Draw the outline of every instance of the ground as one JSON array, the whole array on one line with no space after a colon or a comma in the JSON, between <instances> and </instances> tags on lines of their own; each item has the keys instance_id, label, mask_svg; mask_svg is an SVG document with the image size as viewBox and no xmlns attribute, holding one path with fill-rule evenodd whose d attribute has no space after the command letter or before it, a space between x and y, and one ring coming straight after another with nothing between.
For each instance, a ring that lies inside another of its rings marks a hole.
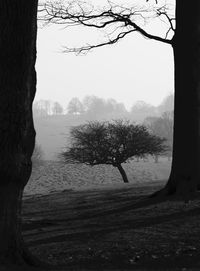
<instances>
[{"instance_id":1,"label":"ground","mask_svg":"<svg viewBox=\"0 0 200 271\"><path fill-rule=\"evenodd\" d=\"M102 185L89 185L91 178L83 186L79 185L76 189L66 185L64 191L58 187L49 193L40 193L34 194L26 191L23 204L23 234L26 242L34 254L39 258L53 265L59 265L52 270L81 270L183 270L200 270L200 245L199 241L200 231L200 199L199 195L187 204L181 199L173 198L159 202L154 199L149 199L148 196L159 189L165 184L166 180L155 180L151 179L147 182L132 181L129 185L121 182L109 182ZM157 166L166 172L169 165L166 161L156 165L152 161L144 166L136 164L137 172L145 168L153 171Z\"/></svg>"},{"instance_id":2,"label":"ground","mask_svg":"<svg viewBox=\"0 0 200 271\"><path fill-rule=\"evenodd\" d=\"M57 191L62 191L65 189L71 189L75 190L81 188L98 188L106 187L109 185L115 186L124 183L118 169L110 165L87 166L83 164L67 164L56 161L45 161L38 167L34 168L31 178L27 185L25 189L25 195L31 195L40 194L42 195ZM133 160L129 163L122 164L124 168L127 174L130 184L138 185L148 183L154 181L166 181L170 173L171 161L164 157L159 157L159 163L155 163L154 159L150 158L144 161L142 158L139 162Z\"/></svg>"},{"instance_id":3,"label":"ground","mask_svg":"<svg viewBox=\"0 0 200 271\"><path fill-rule=\"evenodd\" d=\"M56 192L49 195L28 198L24 200L23 217L23 230L25 239L34 254L52 264L67 265L67 270L136 270L171 270L194 270L186 268L198 267L200 269L199 251L200 247L199 241L200 231L200 213L199 209L200 199L196 198L187 205L182 201L178 199L159 203L151 202L152 200L146 204L146 198L152 191L156 190L160 187L155 184L137 187L133 185L124 187L71 191ZM137 203L143 202L142 206Z\"/></svg>"}]
</instances>

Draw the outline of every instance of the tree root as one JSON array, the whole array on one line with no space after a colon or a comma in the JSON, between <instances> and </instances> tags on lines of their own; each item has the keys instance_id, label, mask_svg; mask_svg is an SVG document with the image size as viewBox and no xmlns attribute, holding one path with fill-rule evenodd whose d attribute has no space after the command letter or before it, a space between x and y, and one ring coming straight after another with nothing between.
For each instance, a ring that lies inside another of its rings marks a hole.
<instances>
[{"instance_id":1,"label":"tree root","mask_svg":"<svg viewBox=\"0 0 200 271\"><path fill-rule=\"evenodd\" d=\"M169 179L166 185L161 189L157 191L150 195L150 198L160 198L165 197L169 199L170 199L170 197L174 199L183 201L186 203L187 203L191 200L199 196L197 192L198 192L198 188L195 189L195 186L191 183L187 181L186 183L184 179L179 179L175 181L174 181L171 179Z\"/></svg>"},{"instance_id":2,"label":"tree root","mask_svg":"<svg viewBox=\"0 0 200 271\"><path fill-rule=\"evenodd\" d=\"M165 197L172 196L176 194L176 189L168 189L170 188L166 185L165 187L155 192L149 196L150 198L159 197Z\"/></svg>"}]
</instances>

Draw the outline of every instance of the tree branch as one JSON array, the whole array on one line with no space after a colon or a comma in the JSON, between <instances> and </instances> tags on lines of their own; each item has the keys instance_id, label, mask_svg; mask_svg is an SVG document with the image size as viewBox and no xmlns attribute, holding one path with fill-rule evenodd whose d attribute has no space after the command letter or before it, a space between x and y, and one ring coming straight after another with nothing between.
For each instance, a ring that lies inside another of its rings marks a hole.
<instances>
[{"instance_id":1,"label":"tree branch","mask_svg":"<svg viewBox=\"0 0 200 271\"><path fill-rule=\"evenodd\" d=\"M126 32L122 32L117 35L117 37L106 42L94 45L89 45L89 44L85 46L80 47L72 48L65 47L65 50L62 51L66 53L69 53L71 52L79 54L80 53L86 53L90 50L95 48L102 47L107 45L111 45L116 43L117 42L121 39L125 37L126 35L131 33L132 32L137 31L134 29Z\"/></svg>"},{"instance_id":2,"label":"tree branch","mask_svg":"<svg viewBox=\"0 0 200 271\"><path fill-rule=\"evenodd\" d=\"M83 25L83 26L101 29L108 29L108 27L114 27L115 29L108 35L109 39L107 41L101 42L97 44L83 46L76 48L68 48L67 46L64 52L85 53L92 49L109 45L116 43L127 35L133 32L137 32L147 38L168 44L172 44L172 40L167 38L170 31L175 31L173 23L174 18L171 18L167 13L167 9L164 7L160 7L156 9L152 10L139 9L133 8L129 8L115 5L114 7L109 1L110 8L106 10L100 11L95 11L94 8L88 10L77 2L73 2L68 4L68 6L56 5L46 3L41 9L43 14L41 19L47 23L63 24L71 26ZM144 14L148 13L148 12L152 14L153 11L155 17L159 17L164 16L169 24L169 28L166 33L164 37L154 35L148 32L137 23L136 22L137 19L139 21L138 17L145 22L148 17ZM112 37L114 32L120 28L115 26L118 25L126 29L123 30L114 37Z\"/></svg>"}]
</instances>

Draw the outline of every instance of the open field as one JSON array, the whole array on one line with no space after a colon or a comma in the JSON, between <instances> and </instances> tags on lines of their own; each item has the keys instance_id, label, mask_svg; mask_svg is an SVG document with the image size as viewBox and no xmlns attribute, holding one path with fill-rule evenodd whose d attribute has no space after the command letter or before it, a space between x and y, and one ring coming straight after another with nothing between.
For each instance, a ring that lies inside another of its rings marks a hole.
<instances>
[{"instance_id":1,"label":"open field","mask_svg":"<svg viewBox=\"0 0 200 271\"><path fill-rule=\"evenodd\" d=\"M75 270L79 271L84 270L159 270L200 270L200 245L199 241L200 233L200 200L198 196L187 205L179 199L172 198L164 199L148 198L149 195L163 186L166 181L157 178L165 177L170 167L170 163L164 160L157 164L150 162L144 162L135 163L134 172L138 174L133 180L130 167L129 174L130 184L123 184L120 177L107 175L107 181L101 174L104 169L98 169L92 176L88 168L73 168L73 172L65 171L62 164L58 168L54 162L47 162L48 167L43 172L52 174L43 176L32 182L26 190L23 205L23 231L24 237L32 252L41 259L55 266L52 270L56 271L61 270ZM101 184L97 183L99 179L103 180ZM68 180L76 181L73 185ZM40 188L36 189L37 183ZM66 175L62 176L64 171Z\"/></svg>"},{"instance_id":2,"label":"open field","mask_svg":"<svg viewBox=\"0 0 200 271\"><path fill-rule=\"evenodd\" d=\"M116 186L120 185L124 186L122 178L118 170L112 166L104 165L96 166L92 167L80 164L75 165L71 164L66 164L56 161L45 161L41 166L36 168L33 173L31 178L25 190L25 195L42 194L46 194L51 192L60 191L67 189L78 189L99 187L100 188L114 185ZM123 166L127 174L130 184L143 184L151 182L156 182L154 183L162 182L166 182L170 172L171 162L165 158L159 157L159 163L155 163L152 158L147 162L140 160L139 162L133 161L129 163L123 164Z\"/></svg>"}]
</instances>

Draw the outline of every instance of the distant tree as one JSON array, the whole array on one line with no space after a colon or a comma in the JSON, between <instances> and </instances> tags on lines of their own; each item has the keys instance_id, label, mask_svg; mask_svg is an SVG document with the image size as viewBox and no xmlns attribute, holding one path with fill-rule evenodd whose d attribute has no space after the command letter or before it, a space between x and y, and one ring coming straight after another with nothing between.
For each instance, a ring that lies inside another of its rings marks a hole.
<instances>
[{"instance_id":1,"label":"distant tree","mask_svg":"<svg viewBox=\"0 0 200 271\"><path fill-rule=\"evenodd\" d=\"M73 97L68 104L67 109L67 113L70 114L82 114L84 111L83 105L79 99L77 97Z\"/></svg>"},{"instance_id":2,"label":"distant tree","mask_svg":"<svg viewBox=\"0 0 200 271\"><path fill-rule=\"evenodd\" d=\"M111 98L106 100L104 105L105 109L104 113L107 115L112 115L116 113L117 101L115 99Z\"/></svg>"},{"instance_id":3,"label":"distant tree","mask_svg":"<svg viewBox=\"0 0 200 271\"><path fill-rule=\"evenodd\" d=\"M51 102L48 100L42 100L43 106L44 109L47 115L50 115L51 113Z\"/></svg>"},{"instance_id":4,"label":"distant tree","mask_svg":"<svg viewBox=\"0 0 200 271\"><path fill-rule=\"evenodd\" d=\"M124 104L122 103L117 103L116 108L115 109L118 114L120 113L121 114L127 114L128 113L126 109Z\"/></svg>"},{"instance_id":5,"label":"distant tree","mask_svg":"<svg viewBox=\"0 0 200 271\"><path fill-rule=\"evenodd\" d=\"M130 113L130 118L135 121L139 122L143 122L146 117L151 116L155 116L156 114L156 108L153 106L143 101L137 101L132 107Z\"/></svg>"},{"instance_id":6,"label":"distant tree","mask_svg":"<svg viewBox=\"0 0 200 271\"><path fill-rule=\"evenodd\" d=\"M103 117L103 114L104 116L106 109L107 111L106 105L106 101L103 99L94 95L90 95L92 96L86 96L83 101L84 108L86 113L88 117L88 119L92 120L99 119L99 117Z\"/></svg>"},{"instance_id":7,"label":"distant tree","mask_svg":"<svg viewBox=\"0 0 200 271\"><path fill-rule=\"evenodd\" d=\"M52 109L53 116L54 115L59 115L63 114L63 108L60 103L56 102L54 102Z\"/></svg>"},{"instance_id":8,"label":"distant tree","mask_svg":"<svg viewBox=\"0 0 200 271\"><path fill-rule=\"evenodd\" d=\"M157 108L160 115L164 113L165 112L169 112L174 110L174 96L175 95L171 94L166 97L164 99L160 105L157 107L159 108Z\"/></svg>"},{"instance_id":9,"label":"distant tree","mask_svg":"<svg viewBox=\"0 0 200 271\"><path fill-rule=\"evenodd\" d=\"M33 108L33 112L35 116L47 116L51 114L51 102L48 100L40 100L35 102L34 101Z\"/></svg>"},{"instance_id":10,"label":"distant tree","mask_svg":"<svg viewBox=\"0 0 200 271\"><path fill-rule=\"evenodd\" d=\"M105 113L111 117L112 119L112 117L117 118L115 117L119 118L127 114L128 113L123 103L119 103L114 99L109 99L107 100L106 101L106 108Z\"/></svg>"},{"instance_id":11,"label":"distant tree","mask_svg":"<svg viewBox=\"0 0 200 271\"><path fill-rule=\"evenodd\" d=\"M126 109L123 103L118 103L115 99L111 98L106 100L102 98L92 95L90 96L86 96L83 101L83 105L85 110L85 112L87 115L88 120L106 120L124 117L127 113Z\"/></svg>"},{"instance_id":12,"label":"distant tree","mask_svg":"<svg viewBox=\"0 0 200 271\"><path fill-rule=\"evenodd\" d=\"M97 121L71 128L71 146L67 150L62 153L65 161L69 163L84 163L93 166L103 164L112 165L118 169L125 183L128 183L128 179L126 173L122 167L122 163L125 163L136 157L143 157L146 155L152 155L161 153L165 150L165 146L163 144L165 140L157 136L150 134L145 126L141 125L135 125L119 120L111 122L99 122Z\"/></svg>"},{"instance_id":13,"label":"distant tree","mask_svg":"<svg viewBox=\"0 0 200 271\"><path fill-rule=\"evenodd\" d=\"M164 112L161 117L149 117L145 119L144 124L149 130L151 132L156 135L160 137L164 137L166 140L166 146L168 146L167 150L166 151L167 156L170 157L172 154L173 136L173 113L172 111L170 112ZM158 157L155 157L155 161L157 162Z\"/></svg>"},{"instance_id":14,"label":"distant tree","mask_svg":"<svg viewBox=\"0 0 200 271\"><path fill-rule=\"evenodd\" d=\"M165 135L164 136L170 144L170 145L172 149L173 135L173 129L174 115L173 111L166 111L168 112L164 112L161 117L162 119L164 128L162 129L165 131Z\"/></svg>"},{"instance_id":15,"label":"distant tree","mask_svg":"<svg viewBox=\"0 0 200 271\"><path fill-rule=\"evenodd\" d=\"M34 116L40 117L41 116L46 116L47 114L43 107L42 108L41 101L37 101L33 103L33 112Z\"/></svg>"}]
</instances>

